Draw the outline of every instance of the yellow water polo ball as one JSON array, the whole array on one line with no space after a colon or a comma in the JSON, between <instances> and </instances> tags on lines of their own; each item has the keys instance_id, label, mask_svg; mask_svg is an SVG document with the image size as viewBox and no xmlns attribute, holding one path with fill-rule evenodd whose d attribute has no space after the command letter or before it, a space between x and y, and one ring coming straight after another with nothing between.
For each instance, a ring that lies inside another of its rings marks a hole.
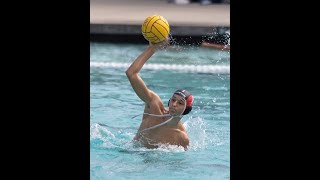
<instances>
[{"instance_id":1,"label":"yellow water polo ball","mask_svg":"<svg viewBox=\"0 0 320 180\"><path fill-rule=\"evenodd\" d=\"M169 24L167 20L163 17L159 15L152 15L148 17L147 17L145 21L143 22L142 27L142 33L145 39L152 43L156 43L160 42L164 40L169 36L170 30Z\"/></svg>"}]
</instances>

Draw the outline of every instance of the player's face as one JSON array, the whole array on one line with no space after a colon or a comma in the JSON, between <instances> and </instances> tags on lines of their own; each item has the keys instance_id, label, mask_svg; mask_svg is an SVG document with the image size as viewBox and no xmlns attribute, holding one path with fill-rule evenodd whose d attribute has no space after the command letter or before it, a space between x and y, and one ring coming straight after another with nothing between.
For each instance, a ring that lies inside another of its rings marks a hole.
<instances>
[{"instance_id":1,"label":"player's face","mask_svg":"<svg viewBox=\"0 0 320 180\"><path fill-rule=\"evenodd\" d=\"M183 111L184 113L185 107L185 102L186 104L184 97L177 95L174 94L171 99L169 105L169 113L172 115L182 115Z\"/></svg>"}]
</instances>

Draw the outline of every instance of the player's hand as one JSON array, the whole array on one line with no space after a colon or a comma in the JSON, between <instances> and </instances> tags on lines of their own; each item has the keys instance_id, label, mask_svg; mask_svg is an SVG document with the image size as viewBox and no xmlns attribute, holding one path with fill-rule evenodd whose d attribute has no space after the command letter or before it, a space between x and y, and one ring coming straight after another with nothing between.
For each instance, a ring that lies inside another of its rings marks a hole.
<instances>
[{"instance_id":1,"label":"player's hand","mask_svg":"<svg viewBox=\"0 0 320 180\"><path fill-rule=\"evenodd\" d=\"M165 49L170 46L169 39L170 38L166 38L164 41L157 43L153 43L149 42L149 45L155 48L156 50L160 49L161 50Z\"/></svg>"}]
</instances>

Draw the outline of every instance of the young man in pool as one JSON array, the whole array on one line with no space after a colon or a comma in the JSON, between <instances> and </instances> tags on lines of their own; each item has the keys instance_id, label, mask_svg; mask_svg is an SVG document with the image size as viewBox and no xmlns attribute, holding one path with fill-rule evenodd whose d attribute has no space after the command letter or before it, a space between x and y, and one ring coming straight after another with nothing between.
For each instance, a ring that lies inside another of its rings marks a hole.
<instances>
[{"instance_id":1,"label":"young man in pool","mask_svg":"<svg viewBox=\"0 0 320 180\"><path fill-rule=\"evenodd\" d=\"M187 90L179 90L175 91L168 103L169 108L165 108L159 96L154 92L148 88L142 79L138 74L146 62L157 50L165 48L169 46L168 40L155 44L150 44L146 50L135 59L135 60L126 71L126 74L136 94L145 104L145 106L142 121L134 140L138 141L147 148L157 148L161 144L166 144L182 146L187 151L189 144L189 139L186 130L181 122L182 115L188 114L192 109L193 97Z\"/></svg>"}]
</instances>

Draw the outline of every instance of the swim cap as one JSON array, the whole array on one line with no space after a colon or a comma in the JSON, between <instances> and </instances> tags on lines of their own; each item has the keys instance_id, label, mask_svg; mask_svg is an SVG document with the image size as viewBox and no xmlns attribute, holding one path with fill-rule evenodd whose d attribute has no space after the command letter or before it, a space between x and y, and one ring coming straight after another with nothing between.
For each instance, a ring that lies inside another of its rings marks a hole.
<instances>
[{"instance_id":1,"label":"swim cap","mask_svg":"<svg viewBox=\"0 0 320 180\"><path fill-rule=\"evenodd\" d=\"M194 98L193 97L191 93L185 90L179 90L181 89L177 90L172 94L174 94L184 97L184 98L186 102L186 108L184 112L183 111L183 115L185 115L189 113L192 109L192 106ZM169 99L168 106L170 102L170 101Z\"/></svg>"}]
</instances>

